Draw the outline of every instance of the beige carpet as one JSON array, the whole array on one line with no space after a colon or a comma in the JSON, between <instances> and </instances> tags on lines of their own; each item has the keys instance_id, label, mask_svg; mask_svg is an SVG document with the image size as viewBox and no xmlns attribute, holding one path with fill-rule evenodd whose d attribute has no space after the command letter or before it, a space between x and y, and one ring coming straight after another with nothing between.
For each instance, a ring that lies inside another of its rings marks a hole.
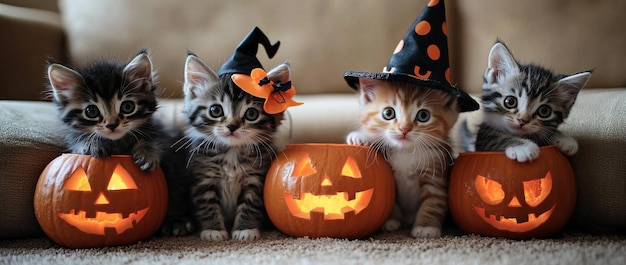
<instances>
[{"instance_id":1,"label":"beige carpet","mask_svg":"<svg viewBox=\"0 0 626 265\"><path fill-rule=\"evenodd\" d=\"M558 264L626 264L626 235L595 235L579 232L564 232L552 238L521 241L448 233L441 239L412 239L407 236L408 231L395 233L378 233L367 239L359 240L292 238L277 232L271 231L264 233L261 240L253 242L228 241L224 242L203 242L198 237L174 238L157 238L129 246L74 250L62 248L45 238L34 239L4 240L0 241L0 264L177 264L286 264L290 265L305 264L428 264L531 264L535 265Z\"/></svg>"}]
</instances>

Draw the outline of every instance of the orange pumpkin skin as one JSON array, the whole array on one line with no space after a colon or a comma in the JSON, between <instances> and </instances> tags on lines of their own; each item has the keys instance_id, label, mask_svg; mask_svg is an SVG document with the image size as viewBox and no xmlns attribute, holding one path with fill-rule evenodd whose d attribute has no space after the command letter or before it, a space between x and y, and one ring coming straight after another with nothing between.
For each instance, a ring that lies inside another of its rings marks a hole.
<instances>
[{"instance_id":1,"label":"orange pumpkin skin","mask_svg":"<svg viewBox=\"0 0 626 265\"><path fill-rule=\"evenodd\" d=\"M488 236L518 239L540 238L555 234L565 226L574 209L576 201L576 185L574 175L568 159L554 146L540 147L540 157L532 162L522 163L507 158L503 152L481 152L461 153L452 169L449 190L449 204L452 216L458 226L465 232Z\"/></svg>"},{"instance_id":2,"label":"orange pumpkin skin","mask_svg":"<svg viewBox=\"0 0 626 265\"><path fill-rule=\"evenodd\" d=\"M339 144L294 144L287 147L273 162L267 174L264 189L264 201L268 216L277 229L286 234L297 237L307 236L309 237L362 238L367 236L379 229L389 216L394 205L395 189L392 171L384 157L368 147ZM338 202L330 202L331 198L339 198Z\"/></svg>"},{"instance_id":3,"label":"orange pumpkin skin","mask_svg":"<svg viewBox=\"0 0 626 265\"><path fill-rule=\"evenodd\" d=\"M162 170L158 168L152 172L144 172L134 163L132 157L123 155L99 159L87 155L63 154L49 163L40 176L35 190L34 201L35 215L42 229L50 239L60 245L70 248L88 248L131 244L149 238L159 227L164 219L167 207L167 188Z\"/></svg>"}]
</instances>

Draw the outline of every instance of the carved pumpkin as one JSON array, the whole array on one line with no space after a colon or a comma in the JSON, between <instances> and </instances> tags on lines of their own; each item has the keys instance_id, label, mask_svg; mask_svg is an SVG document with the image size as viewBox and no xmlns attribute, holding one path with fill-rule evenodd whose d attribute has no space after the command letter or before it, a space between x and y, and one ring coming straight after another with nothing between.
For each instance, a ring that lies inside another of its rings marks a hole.
<instances>
[{"instance_id":1,"label":"carved pumpkin","mask_svg":"<svg viewBox=\"0 0 626 265\"><path fill-rule=\"evenodd\" d=\"M293 236L351 238L364 237L376 231L388 217L393 207L395 196L395 189L392 172L384 157L368 147L339 144L298 144L288 146L273 162L267 174L264 189L264 200L268 215L275 226L284 233Z\"/></svg>"},{"instance_id":2,"label":"carved pumpkin","mask_svg":"<svg viewBox=\"0 0 626 265\"><path fill-rule=\"evenodd\" d=\"M461 153L452 169L449 190L449 204L452 215L459 227L466 232L489 236L504 237L516 239L523 239L548 236L556 233L566 224L574 209L576 198L576 187L573 172L567 158L554 146L540 147L540 157L532 162L522 163L507 158L503 152L483 152Z\"/></svg>"},{"instance_id":3,"label":"carved pumpkin","mask_svg":"<svg viewBox=\"0 0 626 265\"><path fill-rule=\"evenodd\" d=\"M36 217L43 231L55 242L66 247L75 248L97 247L130 244L148 238L158 229L165 215L167 206L167 188L163 174L160 168L152 172L145 172L135 165L131 156L114 156L102 159L98 159L87 155L64 154L54 159L43 171L35 188L34 205Z\"/></svg>"}]
</instances>

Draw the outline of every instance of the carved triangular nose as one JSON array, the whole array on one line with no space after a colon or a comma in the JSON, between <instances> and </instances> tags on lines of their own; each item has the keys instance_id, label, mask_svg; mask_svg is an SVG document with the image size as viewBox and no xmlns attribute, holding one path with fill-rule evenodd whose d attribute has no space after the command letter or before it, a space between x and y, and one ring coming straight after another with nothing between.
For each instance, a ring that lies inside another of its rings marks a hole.
<instances>
[{"instance_id":1,"label":"carved triangular nose","mask_svg":"<svg viewBox=\"0 0 626 265\"><path fill-rule=\"evenodd\" d=\"M513 196L512 200L509 202L508 207L521 207L521 205L519 201L516 197L517 196Z\"/></svg>"},{"instance_id":2,"label":"carved triangular nose","mask_svg":"<svg viewBox=\"0 0 626 265\"><path fill-rule=\"evenodd\" d=\"M104 205L109 204L108 198L107 200L103 193L100 193L97 199L96 200L95 204L98 205Z\"/></svg>"}]
</instances>

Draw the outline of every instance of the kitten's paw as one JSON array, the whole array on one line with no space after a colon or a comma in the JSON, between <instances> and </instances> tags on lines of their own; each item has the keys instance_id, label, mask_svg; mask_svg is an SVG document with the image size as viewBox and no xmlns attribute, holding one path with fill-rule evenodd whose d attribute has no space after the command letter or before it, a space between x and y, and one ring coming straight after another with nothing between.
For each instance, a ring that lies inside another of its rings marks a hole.
<instances>
[{"instance_id":1,"label":"kitten's paw","mask_svg":"<svg viewBox=\"0 0 626 265\"><path fill-rule=\"evenodd\" d=\"M350 145L366 145L366 143L364 139L361 136L359 132L353 132L349 133L346 139L346 143Z\"/></svg>"},{"instance_id":2,"label":"kitten's paw","mask_svg":"<svg viewBox=\"0 0 626 265\"><path fill-rule=\"evenodd\" d=\"M191 220L187 218L182 217L178 218L166 219L159 229L159 236L187 236L193 233L195 229L193 224Z\"/></svg>"},{"instance_id":3,"label":"kitten's paw","mask_svg":"<svg viewBox=\"0 0 626 265\"><path fill-rule=\"evenodd\" d=\"M242 230L236 230L232 231L232 238L236 240L249 241L257 240L260 239L260 233L259 229L246 229Z\"/></svg>"},{"instance_id":4,"label":"kitten's paw","mask_svg":"<svg viewBox=\"0 0 626 265\"><path fill-rule=\"evenodd\" d=\"M223 241L228 240L228 232L225 230L203 230L200 235L201 239L207 241Z\"/></svg>"},{"instance_id":5,"label":"kitten's paw","mask_svg":"<svg viewBox=\"0 0 626 265\"><path fill-rule=\"evenodd\" d=\"M561 136L556 139L554 143L557 148L563 153L566 155L571 156L577 153L578 149L578 145L576 140L574 138L567 136Z\"/></svg>"},{"instance_id":6,"label":"kitten's paw","mask_svg":"<svg viewBox=\"0 0 626 265\"><path fill-rule=\"evenodd\" d=\"M395 219L388 219L383 225L382 230L385 231L390 232L399 230L401 226L401 222L399 220Z\"/></svg>"},{"instance_id":7,"label":"kitten's paw","mask_svg":"<svg viewBox=\"0 0 626 265\"><path fill-rule=\"evenodd\" d=\"M436 227L420 226L414 226L411 232L411 235L415 238L440 238L442 233L440 228Z\"/></svg>"},{"instance_id":8,"label":"kitten's paw","mask_svg":"<svg viewBox=\"0 0 626 265\"><path fill-rule=\"evenodd\" d=\"M134 162L144 171L153 171L158 167L159 163L160 163L158 154L156 153L139 152L134 154L133 155Z\"/></svg>"},{"instance_id":9,"label":"kitten's paw","mask_svg":"<svg viewBox=\"0 0 626 265\"><path fill-rule=\"evenodd\" d=\"M509 159L516 160L519 162L531 161L539 157L539 152L540 154L539 147L534 143L529 143L521 145L507 147L505 150L506 155Z\"/></svg>"}]
</instances>

